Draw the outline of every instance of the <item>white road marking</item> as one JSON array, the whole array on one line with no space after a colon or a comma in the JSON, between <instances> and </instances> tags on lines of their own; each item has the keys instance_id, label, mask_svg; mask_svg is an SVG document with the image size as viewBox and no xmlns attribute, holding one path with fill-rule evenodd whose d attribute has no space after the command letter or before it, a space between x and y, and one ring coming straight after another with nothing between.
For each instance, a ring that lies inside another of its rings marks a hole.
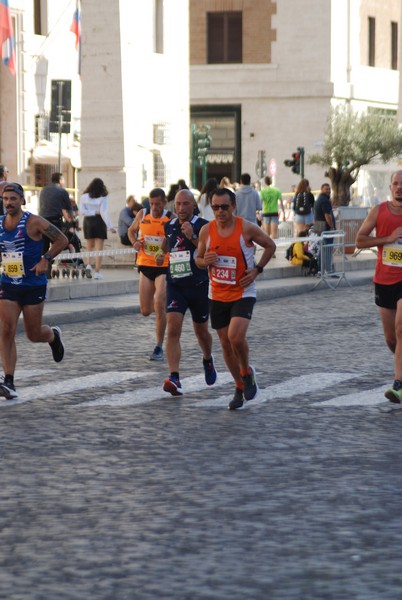
<instances>
[{"instance_id":1,"label":"white road marking","mask_svg":"<svg viewBox=\"0 0 402 600\"><path fill-rule=\"evenodd\" d=\"M356 377L355 373L318 373L299 376L264 389L260 389L255 399L249 403L245 403L244 407L248 408L278 398L289 398L293 400L301 395ZM79 407L105 405L122 406L146 404L160 399L177 400L182 397L173 397L165 393L160 386L146 389L129 391L121 394L113 394L80 404ZM204 400L186 399L186 393L193 392L198 392L206 389L204 375L185 378L181 381L183 390L183 397L186 401L186 406L201 408L215 408L226 407L233 396L234 385L229 393L215 398L208 398ZM229 373L219 373L217 383L212 387L215 389L234 380Z\"/></svg>"},{"instance_id":2,"label":"white road marking","mask_svg":"<svg viewBox=\"0 0 402 600\"><path fill-rule=\"evenodd\" d=\"M226 408L232 397L234 389L232 376L227 372L219 373L217 382L211 389L206 386L203 374L182 379L183 397L174 397L162 391L162 384L146 388L146 383L152 376L157 376L160 372L147 370L139 372L131 371L112 371L45 383L34 387L16 385L19 396L16 400L7 400L0 397L0 409L6 407L39 399L53 398L59 395L72 394L77 391L105 388L109 388L124 381L144 379L143 388L120 393L105 394L98 398L74 405L74 407L109 406L128 406L144 404L163 399L170 401L185 400L185 407L198 408ZM323 389L323 398L326 394L326 388L332 388L341 382L364 375L364 373L323 372L304 374L259 390L255 400L243 404L246 409L263 404L269 401L285 399L293 402L302 401L311 392ZM383 395L386 384L382 386L369 390L344 395L309 404L314 407L381 406L387 411L387 405ZM186 394L215 389L230 383L232 384L227 393L205 399L189 398ZM34 376L53 373L52 369L47 370L17 371L16 378L23 380ZM398 410L398 405L392 405L393 410Z\"/></svg>"},{"instance_id":3,"label":"white road marking","mask_svg":"<svg viewBox=\"0 0 402 600\"><path fill-rule=\"evenodd\" d=\"M311 405L315 406L372 406L382 404L384 403L384 393L387 384L384 384L383 386L369 390L354 393L340 396L321 402L316 402Z\"/></svg>"},{"instance_id":4,"label":"white road marking","mask_svg":"<svg viewBox=\"0 0 402 600\"><path fill-rule=\"evenodd\" d=\"M162 384L156 387L144 388L140 390L135 390L119 394L113 394L80 404L79 407L99 406L100 405L127 406L145 404L156 400L165 399L168 401L186 400L186 393L202 391L208 389L206 385L204 375L202 374L195 376L181 379L183 392L183 396L173 396L163 391ZM213 387L215 388L226 384L232 380L232 376L228 373L219 373L217 381Z\"/></svg>"},{"instance_id":5,"label":"white road marking","mask_svg":"<svg viewBox=\"0 0 402 600\"><path fill-rule=\"evenodd\" d=\"M17 387L18 398L10 401L0 397L0 408L7 406L29 402L38 399L52 398L58 395L71 393L72 394L77 391L93 388L106 387L126 381L133 380L143 377L148 377L155 373L148 371L139 372L129 371L111 371L103 373L99 373L76 378L72 378L60 381L55 381L33 387Z\"/></svg>"},{"instance_id":6,"label":"white road marking","mask_svg":"<svg viewBox=\"0 0 402 600\"><path fill-rule=\"evenodd\" d=\"M261 404L271 400L286 398L293 401L299 399L307 393L328 387L347 380L355 378L357 374L351 373L333 373L318 373L308 374L292 378L264 389L260 388L255 399L244 404L243 408L250 408L254 405ZM228 404L233 395L226 395L213 399L209 398L198 402L194 402L194 406L203 408L218 407ZM258 372L257 374L257 382L258 380Z\"/></svg>"}]
</instances>

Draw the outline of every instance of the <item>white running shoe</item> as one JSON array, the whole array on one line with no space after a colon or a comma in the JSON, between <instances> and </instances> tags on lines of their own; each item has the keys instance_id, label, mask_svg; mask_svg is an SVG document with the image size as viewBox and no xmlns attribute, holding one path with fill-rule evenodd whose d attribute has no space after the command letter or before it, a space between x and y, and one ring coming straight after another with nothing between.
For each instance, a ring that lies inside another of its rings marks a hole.
<instances>
[{"instance_id":1,"label":"white running shoe","mask_svg":"<svg viewBox=\"0 0 402 600\"><path fill-rule=\"evenodd\" d=\"M95 280L99 280L103 279L103 275L99 272L95 272L94 277Z\"/></svg>"}]
</instances>

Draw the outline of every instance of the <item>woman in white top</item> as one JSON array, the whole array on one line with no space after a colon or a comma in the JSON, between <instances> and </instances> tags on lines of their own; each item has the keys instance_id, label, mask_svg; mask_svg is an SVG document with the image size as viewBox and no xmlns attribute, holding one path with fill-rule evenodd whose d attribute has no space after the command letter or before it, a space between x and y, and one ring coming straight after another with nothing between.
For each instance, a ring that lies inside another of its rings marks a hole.
<instances>
[{"instance_id":1,"label":"woman in white top","mask_svg":"<svg viewBox=\"0 0 402 600\"><path fill-rule=\"evenodd\" d=\"M83 217L83 227L84 237L87 241L86 250L91 251L95 250L99 251L103 250L104 244L104 240L107 239L107 228L115 234L116 231L111 222L108 212L108 192L103 181L99 178L95 178L88 186L81 197L80 202L80 212ZM102 259L101 255L95 258L95 279L101 279L102 277L100 270ZM86 262L86 275L88 278L92 277L91 259L89 257Z\"/></svg>"},{"instance_id":2,"label":"woman in white top","mask_svg":"<svg viewBox=\"0 0 402 600\"><path fill-rule=\"evenodd\" d=\"M198 207L200 212L200 216L209 221L214 220L215 217L210 205L210 201L212 192L218 187L218 183L216 178L209 178L206 182L202 188L198 200Z\"/></svg>"}]
</instances>

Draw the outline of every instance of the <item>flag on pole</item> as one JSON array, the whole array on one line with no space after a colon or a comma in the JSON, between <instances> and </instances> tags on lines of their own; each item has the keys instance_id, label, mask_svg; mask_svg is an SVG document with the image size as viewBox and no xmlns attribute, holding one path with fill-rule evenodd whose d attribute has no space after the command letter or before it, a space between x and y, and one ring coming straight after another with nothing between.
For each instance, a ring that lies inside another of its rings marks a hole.
<instances>
[{"instance_id":1,"label":"flag on pole","mask_svg":"<svg viewBox=\"0 0 402 600\"><path fill-rule=\"evenodd\" d=\"M80 14L78 6L77 6L76 10L75 10L72 23L70 29L70 31L74 33L76 38L75 47L79 48L81 37Z\"/></svg>"},{"instance_id":2,"label":"flag on pole","mask_svg":"<svg viewBox=\"0 0 402 600\"><path fill-rule=\"evenodd\" d=\"M2 61L10 70L13 75L16 75L15 66L15 49L14 36L11 15L8 0L0 0L0 48Z\"/></svg>"},{"instance_id":3,"label":"flag on pole","mask_svg":"<svg viewBox=\"0 0 402 600\"><path fill-rule=\"evenodd\" d=\"M74 33L76 38L75 45L78 50L78 74L81 75L81 22L79 4L77 1L77 7L74 13L73 20L70 29L70 31Z\"/></svg>"}]
</instances>

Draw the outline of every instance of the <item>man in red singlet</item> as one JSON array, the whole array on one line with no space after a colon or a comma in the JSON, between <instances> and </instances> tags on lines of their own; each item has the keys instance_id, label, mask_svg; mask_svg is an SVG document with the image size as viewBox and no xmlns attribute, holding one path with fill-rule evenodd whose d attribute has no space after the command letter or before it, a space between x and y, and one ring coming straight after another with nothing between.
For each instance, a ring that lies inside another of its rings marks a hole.
<instances>
[{"instance_id":1,"label":"man in red singlet","mask_svg":"<svg viewBox=\"0 0 402 600\"><path fill-rule=\"evenodd\" d=\"M402 399L402 243L402 169L392 174L390 187L391 193L391 201L382 203L372 208L356 235L356 248L367 248L378 245L378 255L374 277L375 289L375 302L379 309L386 342L389 348L394 354L394 385L385 391L385 397L395 403L401 403ZM375 236L370 235L375 228Z\"/></svg>"},{"instance_id":2,"label":"man in red singlet","mask_svg":"<svg viewBox=\"0 0 402 600\"><path fill-rule=\"evenodd\" d=\"M194 259L199 268L208 268L210 281L209 290L211 325L217 332L222 348L225 362L234 379L236 388L234 396L228 407L231 411L242 407L244 400L251 400L256 396L258 389L253 368L249 363L249 349L246 336L256 298L256 279L275 252L276 246L269 236L256 225L234 214L236 207L236 196L230 189L219 188L212 194L211 207L215 214L215 219L204 226L200 231L197 257ZM264 248L259 261L255 266L255 243Z\"/></svg>"}]
</instances>

